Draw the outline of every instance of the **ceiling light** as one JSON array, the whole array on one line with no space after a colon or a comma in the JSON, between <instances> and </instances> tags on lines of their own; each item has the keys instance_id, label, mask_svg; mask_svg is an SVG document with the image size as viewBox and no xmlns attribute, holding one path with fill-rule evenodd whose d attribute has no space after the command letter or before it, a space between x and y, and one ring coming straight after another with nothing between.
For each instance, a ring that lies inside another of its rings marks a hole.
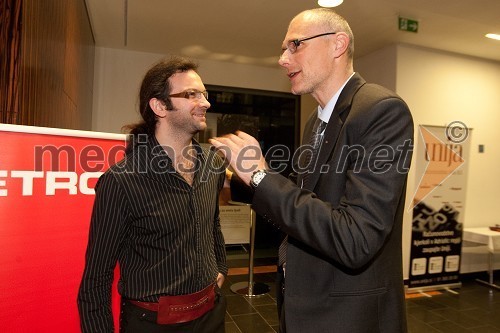
<instances>
[{"instance_id":1,"label":"ceiling light","mask_svg":"<svg viewBox=\"0 0 500 333\"><path fill-rule=\"evenodd\" d=\"M486 34L485 37L497 40L500 40L500 34L496 34L490 33L488 34Z\"/></svg>"},{"instance_id":2,"label":"ceiling light","mask_svg":"<svg viewBox=\"0 0 500 333\"><path fill-rule=\"evenodd\" d=\"M343 0L318 0L318 5L320 5L322 7L335 7L343 3Z\"/></svg>"}]
</instances>

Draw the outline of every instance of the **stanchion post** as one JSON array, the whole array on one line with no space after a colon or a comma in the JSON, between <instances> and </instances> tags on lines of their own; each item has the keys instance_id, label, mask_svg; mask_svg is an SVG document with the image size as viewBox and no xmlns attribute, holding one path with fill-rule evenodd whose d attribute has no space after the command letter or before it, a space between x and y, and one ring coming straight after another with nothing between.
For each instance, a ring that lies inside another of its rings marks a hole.
<instances>
[{"instance_id":1,"label":"stanchion post","mask_svg":"<svg viewBox=\"0 0 500 333\"><path fill-rule=\"evenodd\" d=\"M250 211L250 235L249 244L250 248L249 253L249 262L248 281L240 282L231 285L230 289L235 293L244 295L250 297L255 297L262 296L268 293L270 290L269 286L263 283L255 283L253 274L254 268L254 261L255 239L256 219L256 215L252 208ZM243 205L241 202L237 204Z\"/></svg>"}]
</instances>

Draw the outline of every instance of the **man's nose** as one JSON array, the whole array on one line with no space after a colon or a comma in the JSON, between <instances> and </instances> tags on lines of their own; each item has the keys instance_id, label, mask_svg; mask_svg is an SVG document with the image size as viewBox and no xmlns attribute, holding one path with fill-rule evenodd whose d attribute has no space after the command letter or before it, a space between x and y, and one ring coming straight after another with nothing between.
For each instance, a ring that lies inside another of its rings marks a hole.
<instances>
[{"instance_id":1,"label":"man's nose","mask_svg":"<svg viewBox=\"0 0 500 333\"><path fill-rule=\"evenodd\" d=\"M289 59L287 53L288 50L287 49L283 51L283 52L280 56L278 62L280 66L286 67L289 63Z\"/></svg>"}]
</instances>

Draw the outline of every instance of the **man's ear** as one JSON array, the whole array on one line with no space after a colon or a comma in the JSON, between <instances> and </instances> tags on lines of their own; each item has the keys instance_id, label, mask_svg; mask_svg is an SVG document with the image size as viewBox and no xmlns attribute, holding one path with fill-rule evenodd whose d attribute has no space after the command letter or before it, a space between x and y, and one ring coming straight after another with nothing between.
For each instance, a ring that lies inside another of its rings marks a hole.
<instances>
[{"instance_id":1,"label":"man's ear","mask_svg":"<svg viewBox=\"0 0 500 333\"><path fill-rule=\"evenodd\" d=\"M151 100L150 98L149 105L150 107L157 116L161 118L165 117L167 110L166 111L166 106L163 101L160 100L156 98L152 98Z\"/></svg>"},{"instance_id":2,"label":"man's ear","mask_svg":"<svg viewBox=\"0 0 500 333\"><path fill-rule=\"evenodd\" d=\"M339 57L347 52L349 45L349 38L347 34L342 32L340 32L336 34L335 48L335 57Z\"/></svg>"}]
</instances>

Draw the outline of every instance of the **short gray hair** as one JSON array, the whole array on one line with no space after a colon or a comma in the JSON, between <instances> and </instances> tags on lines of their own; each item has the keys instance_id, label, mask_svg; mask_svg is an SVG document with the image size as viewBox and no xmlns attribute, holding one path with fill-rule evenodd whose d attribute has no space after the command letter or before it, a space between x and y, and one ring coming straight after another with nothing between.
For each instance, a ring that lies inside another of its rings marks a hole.
<instances>
[{"instance_id":1,"label":"short gray hair","mask_svg":"<svg viewBox=\"0 0 500 333\"><path fill-rule=\"evenodd\" d=\"M343 32L347 34L349 38L348 56L351 60L353 58L354 50L354 36L352 31L347 21L341 16L333 10L329 8L315 8L313 9L307 10L297 15L313 16L313 20L320 25L324 25L326 29L328 29L334 32Z\"/></svg>"}]
</instances>

